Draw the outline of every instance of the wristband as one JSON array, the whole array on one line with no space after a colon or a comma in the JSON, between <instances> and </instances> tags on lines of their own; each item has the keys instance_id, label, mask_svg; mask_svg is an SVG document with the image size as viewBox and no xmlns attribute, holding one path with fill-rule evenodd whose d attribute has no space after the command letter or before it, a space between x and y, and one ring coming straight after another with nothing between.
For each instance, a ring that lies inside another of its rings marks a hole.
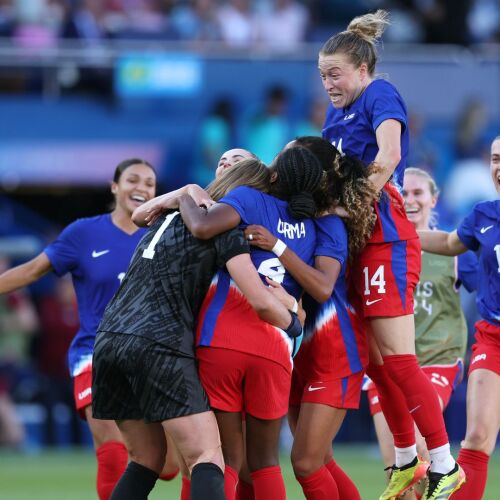
<instances>
[{"instance_id":1,"label":"wristband","mask_svg":"<svg viewBox=\"0 0 500 500\"><path fill-rule=\"evenodd\" d=\"M297 314L291 311L289 311L292 317L292 320L289 326L284 330L287 335L291 338L295 338L301 335L302 333L302 326L298 318Z\"/></svg>"},{"instance_id":2,"label":"wristband","mask_svg":"<svg viewBox=\"0 0 500 500\"><path fill-rule=\"evenodd\" d=\"M287 246L282 240L278 239L277 239L276 243L272 249L270 250L278 257L280 257L283 253L286 250Z\"/></svg>"},{"instance_id":3,"label":"wristband","mask_svg":"<svg viewBox=\"0 0 500 500\"><path fill-rule=\"evenodd\" d=\"M292 312L297 314L298 312L298 303L296 299L295 298L291 311Z\"/></svg>"}]
</instances>

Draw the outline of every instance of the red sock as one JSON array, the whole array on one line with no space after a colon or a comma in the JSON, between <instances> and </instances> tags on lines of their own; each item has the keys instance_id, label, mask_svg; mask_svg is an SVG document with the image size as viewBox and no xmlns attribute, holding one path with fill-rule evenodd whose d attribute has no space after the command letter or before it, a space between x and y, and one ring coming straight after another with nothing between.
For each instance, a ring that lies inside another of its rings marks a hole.
<instances>
[{"instance_id":1,"label":"red sock","mask_svg":"<svg viewBox=\"0 0 500 500\"><path fill-rule=\"evenodd\" d=\"M357 488L353 481L351 479L335 461L334 459L331 459L325 466L335 481L338 489L339 498L343 499L356 500L361 500L361 497Z\"/></svg>"},{"instance_id":2,"label":"red sock","mask_svg":"<svg viewBox=\"0 0 500 500\"><path fill-rule=\"evenodd\" d=\"M236 486L238 482L238 474L233 468L226 464L224 474L224 489L226 500L235 500L236 490Z\"/></svg>"},{"instance_id":3,"label":"red sock","mask_svg":"<svg viewBox=\"0 0 500 500\"><path fill-rule=\"evenodd\" d=\"M481 500L485 489L487 480L488 464L490 457L484 452L461 448L457 461L464 470L466 474L466 482L458 491L450 497L454 500Z\"/></svg>"},{"instance_id":4,"label":"red sock","mask_svg":"<svg viewBox=\"0 0 500 500\"><path fill-rule=\"evenodd\" d=\"M183 476L182 479L182 483L180 500L190 500L190 498L191 482L189 478Z\"/></svg>"},{"instance_id":5,"label":"red sock","mask_svg":"<svg viewBox=\"0 0 500 500\"><path fill-rule=\"evenodd\" d=\"M159 475L159 479L160 479L164 481L170 481L174 479L178 474L180 470L179 468L176 468L173 472Z\"/></svg>"},{"instance_id":6,"label":"red sock","mask_svg":"<svg viewBox=\"0 0 500 500\"><path fill-rule=\"evenodd\" d=\"M406 405L420 432L425 439L428 449L431 450L447 444L448 438L443 417L436 390L419 365L415 355L404 354L406 355L392 355L383 357L385 367L388 374L400 388L406 400Z\"/></svg>"},{"instance_id":7,"label":"red sock","mask_svg":"<svg viewBox=\"0 0 500 500\"><path fill-rule=\"evenodd\" d=\"M335 481L333 477L324 465L320 469L305 477L296 476L297 481L299 482L302 488L304 495L307 500L339 500L339 492Z\"/></svg>"},{"instance_id":8,"label":"red sock","mask_svg":"<svg viewBox=\"0 0 500 500\"><path fill-rule=\"evenodd\" d=\"M271 467L267 467L251 472L251 476L253 484L255 499L258 500L267 500L271 499L276 500L286 500L286 492L280 466L271 466Z\"/></svg>"},{"instance_id":9,"label":"red sock","mask_svg":"<svg viewBox=\"0 0 500 500\"><path fill-rule=\"evenodd\" d=\"M122 475L126 468L128 463L128 454L126 446L123 443L115 441L111 441L105 443L96 449L97 467L97 493L100 500L109 500L112 492L116 484Z\"/></svg>"},{"instance_id":10,"label":"red sock","mask_svg":"<svg viewBox=\"0 0 500 500\"><path fill-rule=\"evenodd\" d=\"M399 448L406 448L416 443L414 421L406 406L406 401L404 395L398 386L388 374L383 364L379 365L369 364L367 371L367 375L372 379L376 386L379 398L380 405L389 428L394 438L394 445Z\"/></svg>"},{"instance_id":11,"label":"red sock","mask_svg":"<svg viewBox=\"0 0 500 500\"><path fill-rule=\"evenodd\" d=\"M239 478L239 480L236 489L236 500L254 500L254 492L253 485L246 482Z\"/></svg>"}]
</instances>

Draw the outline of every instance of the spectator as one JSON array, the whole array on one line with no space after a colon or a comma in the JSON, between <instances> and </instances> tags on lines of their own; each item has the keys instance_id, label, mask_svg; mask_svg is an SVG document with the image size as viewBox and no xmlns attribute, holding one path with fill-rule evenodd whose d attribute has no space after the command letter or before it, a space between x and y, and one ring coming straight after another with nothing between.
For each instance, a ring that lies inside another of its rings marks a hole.
<instances>
[{"instance_id":1,"label":"spectator","mask_svg":"<svg viewBox=\"0 0 500 500\"><path fill-rule=\"evenodd\" d=\"M233 48L245 48L251 45L255 40L256 22L251 8L249 0L229 0L219 7L217 15L223 41Z\"/></svg>"}]
</instances>

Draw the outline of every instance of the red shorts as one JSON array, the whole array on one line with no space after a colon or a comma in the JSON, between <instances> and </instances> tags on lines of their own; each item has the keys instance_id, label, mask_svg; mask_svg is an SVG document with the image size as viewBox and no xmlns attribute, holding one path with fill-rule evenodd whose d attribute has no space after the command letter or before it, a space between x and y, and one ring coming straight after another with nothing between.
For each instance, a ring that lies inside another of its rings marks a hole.
<instances>
[{"instance_id":1,"label":"red shorts","mask_svg":"<svg viewBox=\"0 0 500 500\"><path fill-rule=\"evenodd\" d=\"M289 403L290 406L298 406L302 403L314 403L327 405L335 408L346 409L358 409L360 400L361 389L364 375L364 370L342 378L338 378L327 380L315 380L307 379L294 370L292 374L292 384Z\"/></svg>"},{"instance_id":2,"label":"red shorts","mask_svg":"<svg viewBox=\"0 0 500 500\"><path fill-rule=\"evenodd\" d=\"M199 364L199 373L202 385L207 393L212 408L228 412L245 412L257 418L269 420L280 418L287 414L291 380L290 373L280 364L271 360L253 355L229 349L210 347L200 347L195 351Z\"/></svg>"},{"instance_id":3,"label":"red shorts","mask_svg":"<svg viewBox=\"0 0 500 500\"><path fill-rule=\"evenodd\" d=\"M486 369L492 371L500 376L500 326L494 325L484 320L479 320L475 325L476 330L475 337L476 341L473 345L468 374L477 369Z\"/></svg>"},{"instance_id":4,"label":"red shorts","mask_svg":"<svg viewBox=\"0 0 500 500\"><path fill-rule=\"evenodd\" d=\"M86 420L85 411L86 407L92 404L92 366L90 365L85 370L73 378L74 390L74 397L76 409L82 419Z\"/></svg>"},{"instance_id":5,"label":"red shorts","mask_svg":"<svg viewBox=\"0 0 500 500\"><path fill-rule=\"evenodd\" d=\"M456 363L449 365L435 365L423 366L422 370L432 383L435 390L443 403L443 410L446 408L453 392L458 385L462 381L464 372L464 367L462 359L457 359ZM373 382L370 380L365 384L363 389L367 391L370 412L372 416L381 411L377 390Z\"/></svg>"},{"instance_id":6,"label":"red shorts","mask_svg":"<svg viewBox=\"0 0 500 500\"><path fill-rule=\"evenodd\" d=\"M421 250L419 237L407 240L383 243L368 244L353 265L351 276L351 284L354 290L353 304L358 312L362 312L365 318L374 317L396 317L414 313L413 294L418 281L421 267Z\"/></svg>"}]
</instances>

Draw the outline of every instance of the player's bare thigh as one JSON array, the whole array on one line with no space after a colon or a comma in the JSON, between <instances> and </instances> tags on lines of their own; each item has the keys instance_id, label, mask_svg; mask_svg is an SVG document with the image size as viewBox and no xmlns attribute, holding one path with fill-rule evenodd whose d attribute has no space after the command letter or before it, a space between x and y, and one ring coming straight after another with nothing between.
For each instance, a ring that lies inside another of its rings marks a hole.
<instances>
[{"instance_id":1,"label":"player's bare thigh","mask_svg":"<svg viewBox=\"0 0 500 500\"><path fill-rule=\"evenodd\" d=\"M223 470L224 464L219 433L215 416L212 411L208 411L187 416L175 418L163 422L164 428L174 440L178 449L190 471L197 463L210 462L216 464Z\"/></svg>"}]
</instances>

